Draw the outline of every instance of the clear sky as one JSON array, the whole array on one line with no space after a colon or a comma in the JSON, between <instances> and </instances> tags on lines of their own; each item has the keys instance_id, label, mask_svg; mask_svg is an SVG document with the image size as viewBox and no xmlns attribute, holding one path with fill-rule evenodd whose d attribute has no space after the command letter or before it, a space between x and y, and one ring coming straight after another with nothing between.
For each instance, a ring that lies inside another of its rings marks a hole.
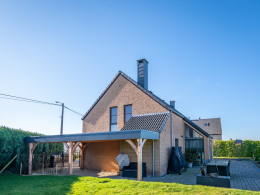
<instances>
[{"instance_id":1,"label":"clear sky","mask_svg":"<svg viewBox=\"0 0 260 195\"><path fill-rule=\"evenodd\" d=\"M260 92L259 88L260 80L260 1L256 0L243 1L235 0L227 0L153 1L136 0L112 1L14 1L1 0L0 5L0 93L50 102L59 101L64 102L66 106L80 113L84 114L120 70L136 80L137 76L136 60L146 58L149 62L149 90L166 101L176 100L176 108L181 112L192 119L221 117L223 133L223 139L245 139L260 140L259 115L260 106L259 101ZM0 125L46 134L60 134L60 123L61 107L9 100L0 98ZM82 129L81 117L65 109L64 124L64 133L81 133Z\"/></svg>"}]
</instances>

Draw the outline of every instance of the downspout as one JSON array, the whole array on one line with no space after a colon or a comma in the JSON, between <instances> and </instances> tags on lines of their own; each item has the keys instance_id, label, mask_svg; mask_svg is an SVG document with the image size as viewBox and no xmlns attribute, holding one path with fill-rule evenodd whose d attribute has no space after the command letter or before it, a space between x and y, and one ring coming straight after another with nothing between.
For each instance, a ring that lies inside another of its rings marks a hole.
<instances>
[{"instance_id":1,"label":"downspout","mask_svg":"<svg viewBox=\"0 0 260 195\"><path fill-rule=\"evenodd\" d=\"M210 136L208 139L209 139L209 152L210 156L209 157L210 161L212 161L211 155L212 157L211 152L210 140Z\"/></svg>"},{"instance_id":2,"label":"downspout","mask_svg":"<svg viewBox=\"0 0 260 195\"><path fill-rule=\"evenodd\" d=\"M154 176L154 138L153 140L153 178Z\"/></svg>"},{"instance_id":3,"label":"downspout","mask_svg":"<svg viewBox=\"0 0 260 195\"><path fill-rule=\"evenodd\" d=\"M173 148L173 129L172 116L172 110L171 112L171 145Z\"/></svg>"}]
</instances>

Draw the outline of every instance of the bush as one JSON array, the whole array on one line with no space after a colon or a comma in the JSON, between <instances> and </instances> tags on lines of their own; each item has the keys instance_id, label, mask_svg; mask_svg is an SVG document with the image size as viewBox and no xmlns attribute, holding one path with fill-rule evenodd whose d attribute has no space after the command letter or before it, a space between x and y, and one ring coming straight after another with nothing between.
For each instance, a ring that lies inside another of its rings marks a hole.
<instances>
[{"instance_id":1,"label":"bush","mask_svg":"<svg viewBox=\"0 0 260 195\"><path fill-rule=\"evenodd\" d=\"M216 140L213 145L213 152L214 156L223 157L238 157L238 147L235 143L235 140L230 139L229 141L224 141ZM243 141L241 146L239 146L239 156L242 157L253 157L253 154L260 154L260 141L244 140Z\"/></svg>"},{"instance_id":2,"label":"bush","mask_svg":"<svg viewBox=\"0 0 260 195\"><path fill-rule=\"evenodd\" d=\"M255 161L259 161L259 156L258 153L255 157Z\"/></svg>"},{"instance_id":3,"label":"bush","mask_svg":"<svg viewBox=\"0 0 260 195\"><path fill-rule=\"evenodd\" d=\"M196 160L196 154L194 153L189 149L185 152L185 156L184 154L186 161L186 162L191 163L191 162L195 162Z\"/></svg>"},{"instance_id":4,"label":"bush","mask_svg":"<svg viewBox=\"0 0 260 195\"><path fill-rule=\"evenodd\" d=\"M23 164L28 164L28 158L29 148L28 144L24 143L24 139L25 137L34 136L43 136L43 134L35 133L30 132L6 127L0 126L0 170L14 157L18 154L18 156L14 163L16 162L16 165L13 165L14 170L19 170L19 165L18 160L23 162ZM61 153L64 147L62 143L39 143L36 147L33 153L33 154L42 156L43 152L46 151L50 154Z\"/></svg>"}]
</instances>

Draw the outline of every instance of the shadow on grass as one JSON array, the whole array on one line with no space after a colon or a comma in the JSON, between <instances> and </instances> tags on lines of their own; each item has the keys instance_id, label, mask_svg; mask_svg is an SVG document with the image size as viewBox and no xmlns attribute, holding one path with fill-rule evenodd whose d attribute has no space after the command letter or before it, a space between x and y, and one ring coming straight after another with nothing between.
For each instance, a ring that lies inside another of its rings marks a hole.
<instances>
[{"instance_id":1,"label":"shadow on grass","mask_svg":"<svg viewBox=\"0 0 260 195\"><path fill-rule=\"evenodd\" d=\"M79 181L79 176L50 176L46 175L36 176L22 176L15 174L3 174L5 175L0 175L0 194L54 194L68 194L69 191L70 193L71 187L75 182Z\"/></svg>"}]
</instances>

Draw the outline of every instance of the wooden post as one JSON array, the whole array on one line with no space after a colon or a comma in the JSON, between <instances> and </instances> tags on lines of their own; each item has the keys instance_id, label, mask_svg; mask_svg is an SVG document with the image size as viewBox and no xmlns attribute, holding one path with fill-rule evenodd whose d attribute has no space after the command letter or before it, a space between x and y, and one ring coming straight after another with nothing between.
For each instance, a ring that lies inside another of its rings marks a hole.
<instances>
[{"instance_id":1,"label":"wooden post","mask_svg":"<svg viewBox=\"0 0 260 195\"><path fill-rule=\"evenodd\" d=\"M20 175L22 175L22 162L20 165Z\"/></svg>"},{"instance_id":2,"label":"wooden post","mask_svg":"<svg viewBox=\"0 0 260 195\"><path fill-rule=\"evenodd\" d=\"M124 140L126 141L130 144L135 151L137 155L137 160L138 158L137 162L138 166L137 173L137 179L138 181L142 181L142 150L143 146L147 139L141 140L143 139L137 139L137 148L135 145L131 140Z\"/></svg>"},{"instance_id":3,"label":"wooden post","mask_svg":"<svg viewBox=\"0 0 260 195\"><path fill-rule=\"evenodd\" d=\"M72 175L73 173L73 155L76 148L80 143L81 142L77 142L74 144L73 142L69 142L69 144L68 144L65 142L63 142L63 143L68 150L69 152L69 175Z\"/></svg>"},{"instance_id":4,"label":"wooden post","mask_svg":"<svg viewBox=\"0 0 260 195\"><path fill-rule=\"evenodd\" d=\"M81 148L80 153L80 169L83 170L84 169L83 162L84 164L83 160L83 157L84 153L82 152L84 152Z\"/></svg>"},{"instance_id":5,"label":"wooden post","mask_svg":"<svg viewBox=\"0 0 260 195\"><path fill-rule=\"evenodd\" d=\"M32 153L33 143L29 143L28 146L29 144L29 152L28 167L28 175L31 175L32 169Z\"/></svg>"},{"instance_id":6,"label":"wooden post","mask_svg":"<svg viewBox=\"0 0 260 195\"><path fill-rule=\"evenodd\" d=\"M31 175L32 173L32 158L33 152L38 143L28 143L29 147L29 152L28 167L28 175Z\"/></svg>"},{"instance_id":7,"label":"wooden post","mask_svg":"<svg viewBox=\"0 0 260 195\"><path fill-rule=\"evenodd\" d=\"M69 175L72 175L73 171L73 153L72 152L73 142L69 142L69 149L68 147L69 153Z\"/></svg>"},{"instance_id":8,"label":"wooden post","mask_svg":"<svg viewBox=\"0 0 260 195\"><path fill-rule=\"evenodd\" d=\"M137 139L137 155L138 161L137 159L138 165L137 176L137 180L140 181L142 181L142 139Z\"/></svg>"},{"instance_id":9,"label":"wooden post","mask_svg":"<svg viewBox=\"0 0 260 195\"><path fill-rule=\"evenodd\" d=\"M81 143L83 144L79 145L80 150L81 149L80 154L81 158L80 156L80 169L82 169L83 171L84 167L84 151L87 146L89 143Z\"/></svg>"}]
</instances>

